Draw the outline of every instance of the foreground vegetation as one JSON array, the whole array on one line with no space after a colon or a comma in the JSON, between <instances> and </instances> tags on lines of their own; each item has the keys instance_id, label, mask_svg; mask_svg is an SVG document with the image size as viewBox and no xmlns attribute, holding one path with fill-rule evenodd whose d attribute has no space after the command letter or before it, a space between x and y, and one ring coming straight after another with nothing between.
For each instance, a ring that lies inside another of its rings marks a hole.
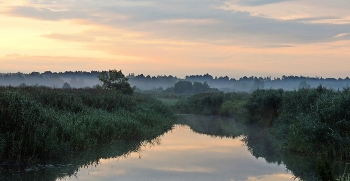
<instances>
[{"instance_id":1,"label":"foreground vegetation","mask_svg":"<svg viewBox=\"0 0 350 181\"><path fill-rule=\"evenodd\" d=\"M101 144L122 140L142 140L154 138L168 130L172 127L172 112L158 100L137 94L131 95L126 95L113 91L101 89L55 89L44 87L0 87L0 160L7 160L20 161L25 163L44 162L56 159L64 155L76 153Z\"/></svg>"},{"instance_id":2,"label":"foreground vegetation","mask_svg":"<svg viewBox=\"0 0 350 181\"><path fill-rule=\"evenodd\" d=\"M233 116L238 116L241 121L251 125L255 125L269 129L272 136L275 140L279 149L285 150L285 149L309 155L318 153L321 156L338 157L342 159L349 158L350 148L350 89L345 89L342 91L335 91L319 86L318 88L310 89L301 89L297 91L283 91L282 89L274 90L256 90L252 94L236 93L218 93L198 94L178 102L175 106L179 112L210 115Z\"/></svg>"},{"instance_id":3,"label":"foreground vegetation","mask_svg":"<svg viewBox=\"0 0 350 181\"><path fill-rule=\"evenodd\" d=\"M333 175L331 169L333 161L349 161L350 157L350 89L346 88L341 91L336 91L319 86L320 87L309 89L303 89L292 91L285 91L281 89L271 89L267 90L261 89L255 91L251 94L239 93L219 93L199 94L180 101L174 106L178 112L210 115L233 116L238 118L238 120L250 125L266 130L267 137L271 142L271 146L275 149L286 153L290 152L314 158L320 164L315 169L319 170L320 180L329 179L325 175Z\"/></svg>"},{"instance_id":4,"label":"foreground vegetation","mask_svg":"<svg viewBox=\"0 0 350 181\"><path fill-rule=\"evenodd\" d=\"M302 89L298 91L266 90L258 90L253 93L246 106L250 116L250 123L253 124L268 126L273 139L279 149L295 151L301 154L332 158L336 157L342 160L349 159L350 147L350 89L345 89L342 91L334 91L320 87L313 89Z\"/></svg>"}]
</instances>

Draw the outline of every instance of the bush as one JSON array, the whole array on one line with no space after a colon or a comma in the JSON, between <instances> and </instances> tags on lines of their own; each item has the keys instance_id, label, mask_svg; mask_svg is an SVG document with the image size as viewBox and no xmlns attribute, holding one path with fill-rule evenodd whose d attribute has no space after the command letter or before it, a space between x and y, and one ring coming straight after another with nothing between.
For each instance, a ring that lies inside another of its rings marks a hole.
<instances>
[{"instance_id":1,"label":"bush","mask_svg":"<svg viewBox=\"0 0 350 181\"><path fill-rule=\"evenodd\" d=\"M329 164L338 161L348 161L350 150L350 94L347 88L342 91L335 91L319 86L317 88L309 89L300 89L296 91L262 90L254 91L246 106L250 113L249 117L250 123L260 126L261 131L265 127L268 134L265 138L272 141L272 147L284 154L288 155L291 153L308 157L316 161L314 170L317 174L318 179L325 180L333 180L334 174L340 170ZM267 127L265 125L272 118L274 122ZM269 113L277 111L276 116L272 117ZM269 112L265 110L275 110ZM331 162L326 161L331 159ZM300 173L305 170L301 170Z\"/></svg>"},{"instance_id":2,"label":"bush","mask_svg":"<svg viewBox=\"0 0 350 181\"><path fill-rule=\"evenodd\" d=\"M272 126L273 122L277 118L279 114L279 110L282 104L282 97L284 93L285 92L281 89L276 90L272 89L267 90L261 89L257 89L259 90L254 91L250 97L246 105L247 111L248 109L249 118L248 118L250 123L253 124L257 124L267 126Z\"/></svg>"},{"instance_id":3,"label":"bush","mask_svg":"<svg viewBox=\"0 0 350 181\"><path fill-rule=\"evenodd\" d=\"M189 113L193 114L210 115L233 116L236 116L240 118L244 117L246 111L243 105L245 105L248 95L243 93L218 93L214 92L212 93L205 93L197 94L181 100L175 104L175 108L178 112L187 114Z\"/></svg>"}]
</instances>

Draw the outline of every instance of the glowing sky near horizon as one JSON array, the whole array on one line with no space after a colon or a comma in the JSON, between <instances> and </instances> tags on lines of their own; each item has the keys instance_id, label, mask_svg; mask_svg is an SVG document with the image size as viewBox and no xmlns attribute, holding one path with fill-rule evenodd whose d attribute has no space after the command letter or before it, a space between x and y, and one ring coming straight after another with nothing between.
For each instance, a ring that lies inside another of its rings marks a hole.
<instances>
[{"instance_id":1,"label":"glowing sky near horizon","mask_svg":"<svg viewBox=\"0 0 350 181\"><path fill-rule=\"evenodd\" d=\"M332 77L349 77L350 63L350 2L345 0L322 1L312 0L135 0L131 1L121 0L24 0L0 1L0 73L17 72L82 70L87 71L96 70L120 69L125 73L160 75L174 75L180 77L188 75L209 73L218 76L240 77L245 75L264 76L298 75Z\"/></svg>"}]
</instances>

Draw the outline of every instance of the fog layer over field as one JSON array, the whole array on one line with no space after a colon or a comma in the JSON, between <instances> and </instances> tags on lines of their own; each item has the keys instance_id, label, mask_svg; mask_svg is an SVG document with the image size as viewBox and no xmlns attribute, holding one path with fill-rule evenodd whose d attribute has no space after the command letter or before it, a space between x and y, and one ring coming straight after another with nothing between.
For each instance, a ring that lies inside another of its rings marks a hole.
<instances>
[{"instance_id":1,"label":"fog layer over field","mask_svg":"<svg viewBox=\"0 0 350 181\"><path fill-rule=\"evenodd\" d=\"M251 92L257 89L277 89L281 88L285 90L296 90L302 88L312 88L321 85L324 87L336 90L349 86L350 82L349 77L343 78L329 78L315 77L293 76L285 76L273 78L271 77L257 77L251 76L249 77L245 76L238 79L232 78L225 76L218 77L207 74L201 75L191 75L184 78L180 78L170 75L146 76L142 74L138 75L130 74L127 76L129 79L129 83L137 89L144 90L165 90L174 86L175 83L179 81L185 81L207 83L212 88L216 88L224 92ZM0 73L0 85L5 86L46 86L60 88L67 82L72 88L84 88L93 87L100 83L97 77L100 73L99 71L83 72L85 71L77 71L55 72L47 71L43 73L33 72L28 74L17 72L19 73Z\"/></svg>"}]
</instances>

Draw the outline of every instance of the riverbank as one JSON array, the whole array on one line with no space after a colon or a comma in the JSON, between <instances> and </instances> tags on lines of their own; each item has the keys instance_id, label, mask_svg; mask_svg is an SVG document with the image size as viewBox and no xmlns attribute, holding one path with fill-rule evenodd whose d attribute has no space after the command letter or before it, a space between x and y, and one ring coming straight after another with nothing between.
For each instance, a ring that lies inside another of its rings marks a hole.
<instances>
[{"instance_id":1,"label":"riverbank","mask_svg":"<svg viewBox=\"0 0 350 181\"><path fill-rule=\"evenodd\" d=\"M210 93L194 95L178 102L174 107L179 113L187 113L209 115L232 116L237 118L236 120L255 127L266 130L266 139L270 139L272 148L283 153L294 152L292 153L314 158L315 162L319 163L315 170L324 176L320 176L321 179L328 175L333 175L335 171L339 172L338 168L333 168L333 162L338 161L345 162L349 162L350 156L350 121L350 89L346 88L341 91L331 90L321 86L311 89L303 89L292 91L286 91L279 89L257 90L250 94L240 93Z\"/></svg>"},{"instance_id":2,"label":"riverbank","mask_svg":"<svg viewBox=\"0 0 350 181\"><path fill-rule=\"evenodd\" d=\"M139 94L129 95L125 95L112 91L100 89L56 89L45 87L0 87L0 119L1 123L0 132L0 160L11 160L23 163L45 163L49 161L58 159L64 155L78 153L83 150L95 147L101 144L109 143L122 140L145 140L154 138L162 134L171 128L173 124L173 113L168 107L163 105L161 101Z\"/></svg>"}]
</instances>

